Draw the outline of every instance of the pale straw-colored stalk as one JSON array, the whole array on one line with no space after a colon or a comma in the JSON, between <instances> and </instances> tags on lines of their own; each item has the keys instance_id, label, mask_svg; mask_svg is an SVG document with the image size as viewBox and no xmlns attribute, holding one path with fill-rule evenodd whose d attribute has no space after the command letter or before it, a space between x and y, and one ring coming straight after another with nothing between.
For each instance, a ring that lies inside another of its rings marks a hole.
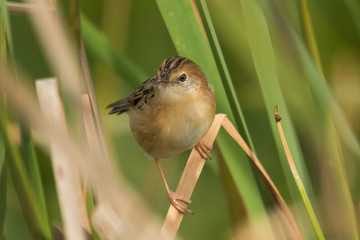
<instances>
[{"instance_id":1,"label":"pale straw-colored stalk","mask_svg":"<svg viewBox=\"0 0 360 240\"><path fill-rule=\"evenodd\" d=\"M223 127L245 152L260 175L267 189L272 197L281 216L282 223L288 235L293 239L303 239L294 218L282 196L256 156L251 150L229 119L227 118L225 114L217 114L212 125L201 141L210 146L213 144L221 126ZM176 191L176 193L186 198L190 199L205 162L195 148L193 149L188 160ZM170 205L161 233L161 234L165 239L170 240L175 238L183 217L184 216L171 205Z\"/></svg>"},{"instance_id":2,"label":"pale straw-colored stalk","mask_svg":"<svg viewBox=\"0 0 360 240\"><path fill-rule=\"evenodd\" d=\"M19 78L19 84L15 87L10 73L3 71L0 74L0 88L7 92L8 100L12 109L17 112L26 125L30 126L38 134L43 137L38 138L39 142L42 146L47 147L50 139L58 146L60 151L68 156L67 160L72 159L72 163L81 171L81 175L85 177L93 189L101 191L101 195L107 200L108 206L112 208L112 212L118 215L121 220L125 230L130 239L159 239L160 226L157 218L153 216L145 204L120 176L115 178L114 169L110 168L108 164L103 163L103 154L96 149L90 148L86 140L79 141L72 132L66 133L53 126L53 123L43 116L36 103L35 98L30 92L30 87L27 87L25 82L21 76Z\"/></svg>"},{"instance_id":3,"label":"pale straw-colored stalk","mask_svg":"<svg viewBox=\"0 0 360 240\"><path fill-rule=\"evenodd\" d=\"M276 123L279 133L284 149L288 162L290 168L295 182L304 204L306 209L317 237L317 239L325 239L325 238L322 232L321 228L314 211L308 196L304 185L302 182L301 177L300 177L293 159L288 145L285 136L281 123L281 118L278 112L278 107L276 104L275 109L275 117Z\"/></svg>"},{"instance_id":4,"label":"pale straw-colored stalk","mask_svg":"<svg viewBox=\"0 0 360 240\"><path fill-rule=\"evenodd\" d=\"M83 228L89 229L89 223L87 218L82 218L80 217L86 215L86 208L80 206L81 186L77 168L71 163L70 156L63 152L57 141L50 137L51 157L53 168L57 192L59 197L60 209L63 221L66 239L75 239L84 240L86 239ZM36 88L41 110L44 116L48 121L53 123L53 127L67 134L67 128L63 106L59 95L59 91L57 81L55 78L36 80Z\"/></svg>"}]
</instances>

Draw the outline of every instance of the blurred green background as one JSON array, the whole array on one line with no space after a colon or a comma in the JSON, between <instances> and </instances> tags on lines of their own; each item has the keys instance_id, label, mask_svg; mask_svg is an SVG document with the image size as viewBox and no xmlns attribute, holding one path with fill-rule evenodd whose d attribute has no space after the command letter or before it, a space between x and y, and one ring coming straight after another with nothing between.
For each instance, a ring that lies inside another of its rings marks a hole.
<instances>
[{"instance_id":1,"label":"blurred green background","mask_svg":"<svg viewBox=\"0 0 360 240\"><path fill-rule=\"evenodd\" d=\"M298 54L294 52L286 33L287 29L280 26L288 24L295 35L305 42L304 26L299 1L273 0L275 1L260 1L265 13L273 42L273 49L277 58L276 63L280 85L305 159L306 167L304 171L308 173L314 193L311 199L324 233L328 239L356 239L357 233L349 233L347 227L342 225L342 213L337 211L335 207L353 204L350 215L354 215L359 226L360 205L359 178L359 155L354 154L341 140L334 140L342 150L338 161L332 160L334 156L332 137L324 123L328 116L307 80L307 68L301 65ZM302 203L293 201L276 146L266 110L263 92L260 86L252 54L244 28L250 24L244 20L243 7L238 0L208 0L208 5L218 38L258 157L291 208ZM345 1L330 1L321 0L308 2L318 49L326 82L329 86L334 98L340 106L353 133L359 142L360 128L360 15L353 14L360 9L359 2L349 0ZM163 60L177 53L156 2L145 0L88 0L82 2L82 12L114 47L137 65L146 77L152 77ZM165 216L169 205L166 193L154 163L147 158L143 150L137 145L130 132L127 115L109 116L105 108L110 103L128 96L138 84L130 79L125 79L120 74L97 58L92 52L88 51L89 62L105 133L114 164L117 168L141 194L161 219ZM216 160L207 162L191 199L193 203L189 207L195 214L185 216L178 235L184 239L229 239L234 230L230 217L232 209L228 207L221 177L218 173ZM13 34L16 62L32 80L53 76L52 75L28 16L18 15L11 15L11 27ZM30 235L9 176L9 186L7 199L7 239L31 239ZM61 222L54 181L48 156L40 148L36 148L44 187L49 218L52 223ZM161 162L170 187L175 190L186 162L189 152L180 155ZM267 192L260 184L260 188L267 210L271 212L272 204ZM69 15L70 0L57 2L62 6L67 20ZM304 212L302 224L311 230L311 226ZM309 233L308 240L314 237L313 233Z\"/></svg>"}]
</instances>

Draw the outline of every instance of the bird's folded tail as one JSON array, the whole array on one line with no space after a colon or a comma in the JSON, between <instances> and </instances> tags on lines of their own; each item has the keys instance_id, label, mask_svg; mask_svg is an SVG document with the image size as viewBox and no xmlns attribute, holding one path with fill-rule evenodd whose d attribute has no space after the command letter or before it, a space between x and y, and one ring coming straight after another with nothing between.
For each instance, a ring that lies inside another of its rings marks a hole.
<instances>
[{"instance_id":1,"label":"bird's folded tail","mask_svg":"<svg viewBox=\"0 0 360 240\"><path fill-rule=\"evenodd\" d=\"M113 103L107 106L107 108L112 108L112 110L108 113L111 114L116 114L120 115L121 113L129 111L130 105L127 98L126 98Z\"/></svg>"}]
</instances>

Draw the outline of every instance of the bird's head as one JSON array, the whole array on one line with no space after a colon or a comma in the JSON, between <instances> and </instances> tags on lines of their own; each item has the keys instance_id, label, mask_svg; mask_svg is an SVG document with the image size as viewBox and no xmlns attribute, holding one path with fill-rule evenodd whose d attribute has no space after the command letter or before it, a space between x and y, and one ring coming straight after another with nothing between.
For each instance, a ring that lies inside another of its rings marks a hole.
<instances>
[{"instance_id":1,"label":"bird's head","mask_svg":"<svg viewBox=\"0 0 360 240\"><path fill-rule=\"evenodd\" d=\"M189 59L184 57L171 57L163 61L158 70L157 75L157 84L159 88L173 88L179 91L190 91L198 89L203 87L207 88L208 86L206 78L200 67L195 63Z\"/></svg>"}]
</instances>

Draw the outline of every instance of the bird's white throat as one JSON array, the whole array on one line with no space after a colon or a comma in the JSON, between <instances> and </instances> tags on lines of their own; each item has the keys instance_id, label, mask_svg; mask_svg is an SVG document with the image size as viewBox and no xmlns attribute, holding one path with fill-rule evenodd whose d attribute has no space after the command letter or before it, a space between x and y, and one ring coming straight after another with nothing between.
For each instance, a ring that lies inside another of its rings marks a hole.
<instances>
[{"instance_id":1,"label":"bird's white throat","mask_svg":"<svg viewBox=\"0 0 360 240\"><path fill-rule=\"evenodd\" d=\"M191 88L185 88L181 86L173 86L169 87L160 87L158 90L158 101L162 103L169 103L180 102L187 99L187 94L190 98L191 95L195 93L195 89Z\"/></svg>"}]
</instances>

